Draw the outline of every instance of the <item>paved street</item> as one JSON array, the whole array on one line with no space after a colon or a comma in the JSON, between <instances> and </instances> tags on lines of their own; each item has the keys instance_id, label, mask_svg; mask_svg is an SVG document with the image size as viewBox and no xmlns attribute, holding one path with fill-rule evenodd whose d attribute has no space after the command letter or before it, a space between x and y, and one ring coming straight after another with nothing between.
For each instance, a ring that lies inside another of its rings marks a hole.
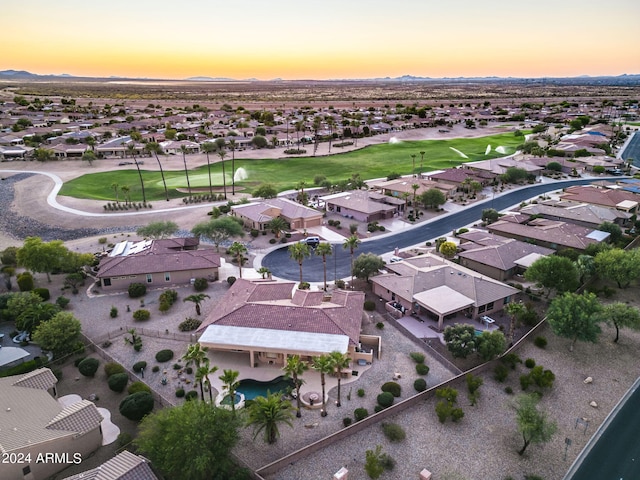
<instances>
[{"instance_id":1,"label":"paved street","mask_svg":"<svg viewBox=\"0 0 640 480\"><path fill-rule=\"evenodd\" d=\"M494 208L500 211L541 194L574 185L588 184L597 180L590 178L555 182L541 183L507 193L472 205L462 210L440 217L409 230L395 234L391 234L364 241L355 252L354 256L369 252L379 255L391 252L397 247L401 249L416 245L435 238L449 234L455 229L479 221L483 209ZM274 277L297 281L299 280L299 264L290 258L286 245L267 254L262 261L262 265L270 269ZM350 252L342 247L342 243L336 243L334 247L334 255L327 258L327 282L349 277L351 261ZM303 261L303 280L309 282L323 282L323 267L321 257L313 255Z\"/></svg>"}]
</instances>

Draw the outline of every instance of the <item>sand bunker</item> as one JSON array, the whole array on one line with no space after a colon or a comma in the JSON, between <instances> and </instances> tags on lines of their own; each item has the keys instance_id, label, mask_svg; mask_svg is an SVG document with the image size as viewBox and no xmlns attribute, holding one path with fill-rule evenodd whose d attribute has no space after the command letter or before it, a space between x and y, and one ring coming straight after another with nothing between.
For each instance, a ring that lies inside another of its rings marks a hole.
<instances>
[{"instance_id":1,"label":"sand bunker","mask_svg":"<svg viewBox=\"0 0 640 480\"><path fill-rule=\"evenodd\" d=\"M499 146L497 147L496 147L495 151L502 154L506 154L506 151L504 146Z\"/></svg>"},{"instance_id":2,"label":"sand bunker","mask_svg":"<svg viewBox=\"0 0 640 480\"><path fill-rule=\"evenodd\" d=\"M461 157L466 159L469 158L469 157L457 149L452 147L448 147L452 150L459 154Z\"/></svg>"},{"instance_id":3,"label":"sand bunker","mask_svg":"<svg viewBox=\"0 0 640 480\"><path fill-rule=\"evenodd\" d=\"M491 145L489 145L491 144L487 145L485 152L485 155L488 155L491 151Z\"/></svg>"}]
</instances>

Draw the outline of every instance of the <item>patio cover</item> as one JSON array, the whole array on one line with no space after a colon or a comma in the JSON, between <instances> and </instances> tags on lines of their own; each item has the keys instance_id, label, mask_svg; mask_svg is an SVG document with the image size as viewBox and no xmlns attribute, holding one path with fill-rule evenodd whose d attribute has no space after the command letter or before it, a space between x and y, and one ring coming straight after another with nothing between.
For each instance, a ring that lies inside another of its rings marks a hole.
<instances>
[{"instance_id":1,"label":"patio cover","mask_svg":"<svg viewBox=\"0 0 640 480\"><path fill-rule=\"evenodd\" d=\"M525 268L529 268L535 261L543 257L545 257L546 256L541 254L535 253L531 253L525 256L513 261L515 265Z\"/></svg>"},{"instance_id":2,"label":"patio cover","mask_svg":"<svg viewBox=\"0 0 640 480\"><path fill-rule=\"evenodd\" d=\"M6 365L29 356L29 352L21 348L13 347L0 347L0 366Z\"/></svg>"},{"instance_id":3,"label":"patio cover","mask_svg":"<svg viewBox=\"0 0 640 480\"><path fill-rule=\"evenodd\" d=\"M249 350L264 350L280 352L314 355L329 353L333 351L347 352L349 341L349 336L341 335L295 331L287 331L259 328L216 325L209 325L199 339L201 345L215 348Z\"/></svg>"},{"instance_id":4,"label":"patio cover","mask_svg":"<svg viewBox=\"0 0 640 480\"><path fill-rule=\"evenodd\" d=\"M439 315L444 316L461 310L474 304L474 300L444 285L414 295L414 300L422 306Z\"/></svg>"}]
</instances>

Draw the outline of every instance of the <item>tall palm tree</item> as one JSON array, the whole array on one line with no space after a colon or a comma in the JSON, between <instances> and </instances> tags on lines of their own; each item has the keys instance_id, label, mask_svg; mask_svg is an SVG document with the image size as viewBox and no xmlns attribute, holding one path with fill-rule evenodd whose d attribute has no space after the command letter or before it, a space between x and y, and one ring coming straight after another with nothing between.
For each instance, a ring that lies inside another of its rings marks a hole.
<instances>
[{"instance_id":1,"label":"tall palm tree","mask_svg":"<svg viewBox=\"0 0 640 480\"><path fill-rule=\"evenodd\" d=\"M297 406L296 417L301 418L301 406L300 387L304 382L300 377L309 368L307 363L302 361L299 355L293 355L287 357L283 370L286 374L292 378L296 391L296 398Z\"/></svg>"},{"instance_id":2,"label":"tall palm tree","mask_svg":"<svg viewBox=\"0 0 640 480\"><path fill-rule=\"evenodd\" d=\"M169 199L167 187L163 169L162 165L159 159L158 154L162 151L160 145L156 142L150 142L145 145L144 149L149 153L154 155L159 167L165 192L166 201L169 201Z\"/></svg>"},{"instance_id":3,"label":"tall palm tree","mask_svg":"<svg viewBox=\"0 0 640 480\"><path fill-rule=\"evenodd\" d=\"M504 307L505 314L506 312L510 319L509 331L507 338L509 346L512 346L514 341L515 329L520 318L526 309L522 302L511 302Z\"/></svg>"},{"instance_id":4,"label":"tall palm tree","mask_svg":"<svg viewBox=\"0 0 640 480\"><path fill-rule=\"evenodd\" d=\"M413 191L413 205L412 205L414 212L414 216L418 217L417 216L417 205L416 200L417 192L420 187L420 185L416 183L415 183L411 185L411 187Z\"/></svg>"},{"instance_id":5,"label":"tall palm tree","mask_svg":"<svg viewBox=\"0 0 640 480\"><path fill-rule=\"evenodd\" d=\"M195 381L199 383L200 391L201 395L201 399L204 403L205 399L204 394L204 389L203 385L206 380L207 382L207 376L209 373L209 366L203 364L196 368L194 373L195 375Z\"/></svg>"},{"instance_id":6,"label":"tall palm tree","mask_svg":"<svg viewBox=\"0 0 640 480\"><path fill-rule=\"evenodd\" d=\"M333 254L333 248L331 244L327 242L322 242L316 247L315 251L316 255L321 256L323 262L324 284L324 291L328 290L327 289L327 277L326 264L327 256Z\"/></svg>"},{"instance_id":7,"label":"tall palm tree","mask_svg":"<svg viewBox=\"0 0 640 480\"><path fill-rule=\"evenodd\" d=\"M295 129L297 137L297 148L300 149L300 144L299 133L304 130L304 123L303 121L299 121L295 123Z\"/></svg>"},{"instance_id":8,"label":"tall palm tree","mask_svg":"<svg viewBox=\"0 0 640 480\"><path fill-rule=\"evenodd\" d=\"M407 215L409 211L408 204L408 199L411 195L410 193L405 191L406 192L402 192L401 195L402 199L405 201L404 205L404 209L403 213L405 217Z\"/></svg>"},{"instance_id":9,"label":"tall palm tree","mask_svg":"<svg viewBox=\"0 0 640 480\"><path fill-rule=\"evenodd\" d=\"M232 413L233 411L235 415L235 394L239 384L238 380L239 372L235 370L227 369L223 369L223 375L219 376L230 397L231 401Z\"/></svg>"},{"instance_id":10,"label":"tall palm tree","mask_svg":"<svg viewBox=\"0 0 640 480\"><path fill-rule=\"evenodd\" d=\"M206 155L207 160L208 174L209 183L210 195L213 195L212 184L211 177L210 162L209 154L215 152L216 150L216 145L213 143L207 141L202 144L202 148Z\"/></svg>"},{"instance_id":11,"label":"tall palm tree","mask_svg":"<svg viewBox=\"0 0 640 480\"><path fill-rule=\"evenodd\" d=\"M192 195L191 189L188 172L186 158L187 148L183 145L181 145L180 149L182 154L185 173L188 187L188 191L189 197L190 199Z\"/></svg>"},{"instance_id":12,"label":"tall palm tree","mask_svg":"<svg viewBox=\"0 0 640 480\"><path fill-rule=\"evenodd\" d=\"M280 238L281 233L288 228L289 228L289 224L282 217L278 216L273 218L267 223L267 228L271 229L274 233L276 238Z\"/></svg>"},{"instance_id":13,"label":"tall palm tree","mask_svg":"<svg viewBox=\"0 0 640 480\"><path fill-rule=\"evenodd\" d=\"M230 139L229 141L229 145L232 152L232 195L235 195L235 151L236 143L235 139Z\"/></svg>"},{"instance_id":14,"label":"tall palm tree","mask_svg":"<svg viewBox=\"0 0 640 480\"><path fill-rule=\"evenodd\" d=\"M186 366L195 365L196 381L198 381L200 386L202 401L204 401L203 381L205 377L204 371L200 371L201 368L205 361L209 361L206 356L207 348L202 346L198 343L188 345L187 352L183 355L182 359L186 361Z\"/></svg>"},{"instance_id":15,"label":"tall palm tree","mask_svg":"<svg viewBox=\"0 0 640 480\"><path fill-rule=\"evenodd\" d=\"M128 185L124 185L120 187L120 189L123 194L125 198L125 203L130 203L130 188Z\"/></svg>"},{"instance_id":16,"label":"tall palm tree","mask_svg":"<svg viewBox=\"0 0 640 480\"><path fill-rule=\"evenodd\" d=\"M324 354L318 357L313 358L312 368L320 373L321 377L322 395L322 407L321 416L327 416L326 406L325 391L325 375L333 372L334 370L333 363L329 355Z\"/></svg>"},{"instance_id":17,"label":"tall palm tree","mask_svg":"<svg viewBox=\"0 0 640 480\"><path fill-rule=\"evenodd\" d=\"M335 119L330 115L331 116L327 116L326 120L328 125L329 131L329 138L328 153L331 153L331 149L333 136L333 131L336 125Z\"/></svg>"},{"instance_id":18,"label":"tall palm tree","mask_svg":"<svg viewBox=\"0 0 640 480\"><path fill-rule=\"evenodd\" d=\"M298 262L299 266L300 276L300 284L303 284L302 265L304 259L310 257L310 253L309 246L305 243L298 243L291 244L288 248L289 254L291 258Z\"/></svg>"},{"instance_id":19,"label":"tall palm tree","mask_svg":"<svg viewBox=\"0 0 640 480\"><path fill-rule=\"evenodd\" d=\"M412 177L415 177L415 162L416 156L415 154L411 154L412 162L413 162L412 171Z\"/></svg>"},{"instance_id":20,"label":"tall palm tree","mask_svg":"<svg viewBox=\"0 0 640 480\"><path fill-rule=\"evenodd\" d=\"M228 250L231 255L237 260L239 269L239 277L242 278L242 265L244 261L244 254L248 251L245 245L239 242L233 242L233 243Z\"/></svg>"},{"instance_id":21,"label":"tall palm tree","mask_svg":"<svg viewBox=\"0 0 640 480\"><path fill-rule=\"evenodd\" d=\"M225 150L224 149L224 148L219 146L217 152L220 158L220 159L222 166L223 191L225 201L227 198L226 183L226 179L225 166L224 159L227 155Z\"/></svg>"},{"instance_id":22,"label":"tall palm tree","mask_svg":"<svg viewBox=\"0 0 640 480\"><path fill-rule=\"evenodd\" d=\"M133 159L137 169L140 180L143 199L143 203L146 204L146 196L143 179L138 161L137 161L135 153L135 144L131 143L127 145L127 152L132 158Z\"/></svg>"},{"instance_id":23,"label":"tall palm tree","mask_svg":"<svg viewBox=\"0 0 640 480\"><path fill-rule=\"evenodd\" d=\"M114 191L115 195L116 203L119 203L118 194L119 184L117 183L113 183L112 182L111 187Z\"/></svg>"},{"instance_id":24,"label":"tall palm tree","mask_svg":"<svg viewBox=\"0 0 640 480\"><path fill-rule=\"evenodd\" d=\"M329 355L334 370L337 376L338 381L337 400L336 406L339 407L341 406L341 382L342 370L350 367L351 359L348 354L337 351L332 351Z\"/></svg>"},{"instance_id":25,"label":"tall palm tree","mask_svg":"<svg viewBox=\"0 0 640 480\"><path fill-rule=\"evenodd\" d=\"M267 443L274 444L279 436L279 424L284 423L293 428L292 420L293 416L291 403L282 399L281 395L277 393L269 394L265 397L259 396L255 398L253 403L248 409L248 413L247 426L254 425L254 440L260 432L264 431L264 438Z\"/></svg>"},{"instance_id":26,"label":"tall palm tree","mask_svg":"<svg viewBox=\"0 0 640 480\"><path fill-rule=\"evenodd\" d=\"M201 315L201 303L206 299L211 297L208 294L198 293L197 294L193 294L188 296L183 299L183 303L189 301L194 303L195 305L196 313L197 315Z\"/></svg>"},{"instance_id":27,"label":"tall palm tree","mask_svg":"<svg viewBox=\"0 0 640 480\"><path fill-rule=\"evenodd\" d=\"M420 151L421 159L420 168L419 172L421 176L422 173L423 167L424 156L426 152L424 151Z\"/></svg>"},{"instance_id":28,"label":"tall palm tree","mask_svg":"<svg viewBox=\"0 0 640 480\"><path fill-rule=\"evenodd\" d=\"M211 367L210 364L209 358L205 358L203 364L205 366L208 368L208 372L205 375L205 379L209 390L210 402L211 403L213 403L212 386L211 381L209 377L209 375L216 373L218 371L218 367L216 366Z\"/></svg>"},{"instance_id":29,"label":"tall palm tree","mask_svg":"<svg viewBox=\"0 0 640 480\"><path fill-rule=\"evenodd\" d=\"M353 271L354 253L357 248L361 242L356 235L352 235L346 239L343 244L343 249L349 249L351 258L351 285L353 288Z\"/></svg>"}]
</instances>

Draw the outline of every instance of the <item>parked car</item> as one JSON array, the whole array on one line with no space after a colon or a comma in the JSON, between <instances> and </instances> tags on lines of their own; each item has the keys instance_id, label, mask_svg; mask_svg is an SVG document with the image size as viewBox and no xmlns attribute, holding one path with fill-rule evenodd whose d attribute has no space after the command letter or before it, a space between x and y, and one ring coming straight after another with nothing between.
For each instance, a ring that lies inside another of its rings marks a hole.
<instances>
[{"instance_id":1,"label":"parked car","mask_svg":"<svg viewBox=\"0 0 640 480\"><path fill-rule=\"evenodd\" d=\"M304 243L313 248L317 247L318 246L320 242L320 238L316 236L310 236L300 240L299 243Z\"/></svg>"}]
</instances>

